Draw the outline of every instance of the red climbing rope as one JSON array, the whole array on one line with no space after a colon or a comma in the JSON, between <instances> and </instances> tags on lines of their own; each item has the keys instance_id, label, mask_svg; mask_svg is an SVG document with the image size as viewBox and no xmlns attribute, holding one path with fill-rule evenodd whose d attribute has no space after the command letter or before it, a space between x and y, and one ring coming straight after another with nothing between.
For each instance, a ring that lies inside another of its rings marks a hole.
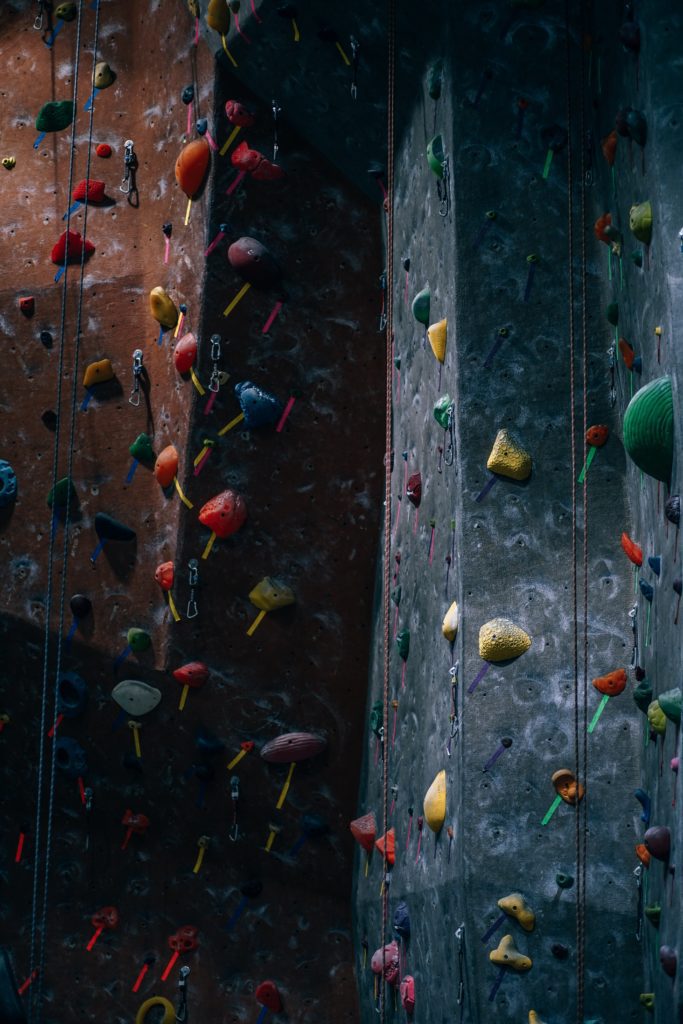
<instances>
[{"instance_id":1,"label":"red climbing rope","mask_svg":"<svg viewBox=\"0 0 683 1024\"><path fill-rule=\"evenodd\" d=\"M396 0L388 0L387 17L387 193L385 201L387 218L386 352L385 463L384 555L383 576L383 734L384 739L383 772L383 824L385 838L389 828L389 726L390 652L391 648L390 629L391 612L390 601L391 525L392 450L393 314L394 255L393 250L394 150L395 51L396 15ZM382 891L382 941L383 957L386 958L389 892L388 842L384 841L383 870L385 882ZM386 1023L386 960L384 958L381 983L381 1024Z\"/></svg>"}]
</instances>

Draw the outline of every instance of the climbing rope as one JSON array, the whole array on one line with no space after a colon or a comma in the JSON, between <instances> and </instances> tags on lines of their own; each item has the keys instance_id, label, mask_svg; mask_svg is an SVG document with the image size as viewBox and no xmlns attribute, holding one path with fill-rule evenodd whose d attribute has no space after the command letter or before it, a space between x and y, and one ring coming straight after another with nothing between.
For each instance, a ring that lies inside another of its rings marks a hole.
<instances>
[{"instance_id":1,"label":"climbing rope","mask_svg":"<svg viewBox=\"0 0 683 1024\"><path fill-rule=\"evenodd\" d=\"M34 965L38 912L38 878L40 859L40 820L42 816L45 733L47 714L50 624L52 599L52 580L56 529L50 531L48 558L48 593L46 613L38 782L36 817L36 856L33 880L30 965ZM54 812L57 741L52 743L51 751L43 877L37 983L29 1004L29 1024L40 1024L46 954L46 937L49 900L49 880ZM56 661L54 673L52 730L55 737L58 717L57 699L61 669L62 648L61 637L63 632L69 543L68 530L71 506L71 485L66 489L61 560L61 577L56 634ZM83 307L83 298L86 249L82 245L78 293L78 300L71 382L69 432L67 459L67 480L72 481L77 398L78 370ZM65 266L60 323L60 345L57 392L57 418L54 448L52 481L53 489L57 482L61 427L62 382L65 353L68 268L67 264L71 210L70 206L67 213ZM68 195L70 200L73 189L79 75L82 9L79 5L75 47L73 100L74 108L70 152ZM86 200L91 167L94 114L94 101L89 108L89 124L86 175ZM98 49L100 8L98 3L95 7L95 18L92 66L93 80ZM84 203L83 239L87 238L88 202Z\"/></svg>"},{"instance_id":2,"label":"climbing rope","mask_svg":"<svg viewBox=\"0 0 683 1024\"><path fill-rule=\"evenodd\" d=\"M383 592L383 639L384 649L383 672L383 730L384 740L383 773L383 816L384 834L383 869L385 881L382 891L382 935L383 965L381 985L381 1024L386 1023L386 953L388 918L389 886L386 881L389 875L387 832L389 828L389 744L385 741L389 734L390 636L391 608L390 604L391 538L392 435L393 333L394 236L393 228L394 173L394 131L396 0L388 0L387 15L388 48L387 53L387 194L386 198L387 230L386 347L385 466L384 553Z\"/></svg>"}]
</instances>

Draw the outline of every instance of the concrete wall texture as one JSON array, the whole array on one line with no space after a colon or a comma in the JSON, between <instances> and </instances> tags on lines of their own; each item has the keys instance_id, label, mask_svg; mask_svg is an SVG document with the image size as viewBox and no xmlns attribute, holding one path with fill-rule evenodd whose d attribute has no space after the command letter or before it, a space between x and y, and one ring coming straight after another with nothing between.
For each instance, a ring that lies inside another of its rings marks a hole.
<instances>
[{"instance_id":1,"label":"concrete wall texture","mask_svg":"<svg viewBox=\"0 0 683 1024\"><path fill-rule=\"evenodd\" d=\"M72 97L77 21L62 23L53 43L31 26L40 4L14 0L0 10L4 152L17 166L0 170L5 248L1 325L6 362L0 454L18 473L18 498L0 513L2 670L1 930L20 982L42 969L22 997L34 1024L133 1020L147 997L178 998L178 966L190 966L188 1020L225 1022L257 1020L256 985L271 978L283 997L282 1021L406 1020L398 989L379 986L370 962L382 936L381 856L364 857L347 828L354 815L374 811L381 835L384 771L397 857L389 882L387 941L398 904L407 905L412 933L401 940L400 975L415 979L415 1022L577 1021L577 907L585 907L584 1021L683 1021L681 986L660 965L660 946L681 948L681 829L672 759L681 752L674 721L658 734L635 704L630 610L637 608L639 673L658 695L681 684L681 647L674 582L681 576L678 528L664 516L665 499L680 488L681 164L683 15L662 2L565 5L561 0L428 4L397 10L394 226L393 453L390 562L375 569L383 477L382 184L386 157L387 5L242 3L225 41L186 2L100 3L97 57L110 63L118 79L95 98L93 143L110 143L112 158L92 157L90 178L102 178L114 203L88 210L87 233L97 247L84 269L70 268L63 297L48 256L69 205L70 129L34 143L33 120L44 101ZM187 200L173 178L174 161L202 116L220 146L229 133L227 99L240 99L258 116L238 137L271 158L276 104L283 181L236 180L230 159L214 153L209 178L184 225ZM663 373L672 379L675 420L674 466L669 487L639 472L622 445L624 413L633 393ZM158 344L146 296L158 284L188 306L187 326L199 337L197 374L208 383L211 334L222 335L221 369L230 375L211 410L173 366L171 337ZM77 781L51 766L55 684L66 670L87 681L88 710L57 728L85 751L92 806L82 804ZM203 503L228 486L246 495L248 524L200 562L199 617L186 618L188 561L199 557L209 534L196 520ZM226 261L226 244L245 234L263 241L283 269L282 288L249 292L226 320L223 310L242 282ZM246 378L295 405L282 434L218 429L239 411L232 385ZM180 482L194 509L164 494L143 465L129 481L129 444L142 431L180 451ZM73 182L86 174L95 4L83 3ZM300 729L322 736L326 752L298 766L281 812L275 806L288 770L257 757L267 740ZM159 687L163 701L143 722L141 759L110 692L126 676ZM479 657L479 628L497 616L513 620L533 641L525 654L494 665ZM77 498L68 530L56 525L49 578L54 424L47 412L61 413L57 479L71 470ZM297 603L270 616L249 639L251 586L268 574L293 587ZM577 727L588 757L581 819L562 801L550 818L554 771L575 768ZM532 456L530 478L492 480L486 460L502 428ZM391 588L389 707L383 744L368 724L383 684L383 577ZM671 855L644 868L634 851L646 832L636 787L650 799L650 824L671 829ZM613 171L600 150L619 109L640 110L648 127L646 145L620 135ZM137 545L110 547L91 565L98 510L135 527ZM195 658L207 662L211 678L180 713L172 669ZM83 367L106 356L119 383L80 411ZM446 356L440 365L410 303L428 287L430 325L447 318ZM575 554L572 545L572 488L586 453L584 429L597 423L611 432L576 491ZM163 982L169 935L185 923L198 926L200 942ZM438 834L424 820L424 793L443 770L447 813ZM589 682L622 667L629 681L585 734L602 698ZM507 933L533 965L523 973L495 966L488 957ZM135 140L139 207L118 192L127 138ZM159 562L176 562L176 624L153 577ZM652 242L644 246L629 231L629 208L652 202ZM86 953L93 914L116 905L120 924ZM498 900L519 893L536 915L532 931L499 910ZM147 378L140 408L127 403L135 348L142 347ZM595 237L592 223L608 211L622 236L621 258ZM149 631L152 647L114 666L132 625ZM30 910L34 895L48 904L44 954L38 957ZM64 647L75 592L89 596L94 610ZM121 850L127 808L149 816L150 827ZM440 180L427 165L427 144L440 134L449 170ZM644 566L635 572L619 542L623 530L643 548ZM461 618L454 644L443 638L440 623L454 600ZM230 775L239 775L238 841L231 842ZM453 402L452 431L436 422L433 409L446 394ZM617 346L620 337L632 345L643 371L629 371ZM207 440L216 443L198 477L191 461ZM583 707L584 553L588 697ZM585 855L585 900L578 886L576 836ZM230 772L225 766L248 740L256 747ZM193 871L200 835L211 837L201 869ZM74 361L80 295L83 313L78 366ZM204 251L225 223L227 235L207 258ZM18 299L32 295L36 312L24 316ZM161 228L173 223L168 264ZM277 299L285 302L269 329L262 330ZM194 85L191 118L180 93ZM408 497L421 474L419 508ZM78 405L69 440L73 381ZM617 303L616 329L604 311Z\"/></svg>"}]
</instances>

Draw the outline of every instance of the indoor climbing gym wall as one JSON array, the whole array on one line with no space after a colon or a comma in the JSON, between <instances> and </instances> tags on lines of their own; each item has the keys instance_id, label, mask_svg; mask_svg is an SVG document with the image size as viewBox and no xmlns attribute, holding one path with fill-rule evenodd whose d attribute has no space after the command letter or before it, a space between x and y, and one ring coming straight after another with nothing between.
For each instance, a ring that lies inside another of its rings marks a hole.
<instances>
[{"instance_id":1,"label":"indoor climbing gym wall","mask_svg":"<svg viewBox=\"0 0 683 1024\"><path fill-rule=\"evenodd\" d=\"M0 435L1 828L0 1024L225 1024L279 1022L683 1024L677 960L682 937L678 800L681 707L680 398L683 249L681 13L661 0L475 0L469 4L255 0L11 0L0 8L2 54L3 344L7 358Z\"/></svg>"}]
</instances>

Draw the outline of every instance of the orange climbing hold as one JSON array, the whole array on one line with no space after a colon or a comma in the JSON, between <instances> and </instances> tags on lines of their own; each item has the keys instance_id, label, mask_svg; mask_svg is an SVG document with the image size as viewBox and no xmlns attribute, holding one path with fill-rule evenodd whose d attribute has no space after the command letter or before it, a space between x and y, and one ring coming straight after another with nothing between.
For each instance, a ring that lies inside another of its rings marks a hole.
<instances>
[{"instance_id":1,"label":"orange climbing hold","mask_svg":"<svg viewBox=\"0 0 683 1024\"><path fill-rule=\"evenodd\" d=\"M618 134L615 129L601 140L601 146L603 155L609 167L612 168L615 162L618 140Z\"/></svg>"},{"instance_id":2,"label":"orange climbing hold","mask_svg":"<svg viewBox=\"0 0 683 1024\"><path fill-rule=\"evenodd\" d=\"M594 232L597 239L609 245L611 244L611 239L609 235L605 233L605 228L611 226L612 222L612 217L610 212L604 214L595 221L594 228Z\"/></svg>"},{"instance_id":3,"label":"orange climbing hold","mask_svg":"<svg viewBox=\"0 0 683 1024\"><path fill-rule=\"evenodd\" d=\"M355 840L369 855L372 851L377 833L377 827L374 813L371 812L350 822L350 829Z\"/></svg>"},{"instance_id":4,"label":"orange climbing hold","mask_svg":"<svg viewBox=\"0 0 683 1024\"><path fill-rule=\"evenodd\" d=\"M395 863L395 831L392 827L381 837L375 841L375 846L384 858L385 852L386 845L386 857L387 863L392 867Z\"/></svg>"},{"instance_id":5,"label":"orange climbing hold","mask_svg":"<svg viewBox=\"0 0 683 1024\"><path fill-rule=\"evenodd\" d=\"M595 425L590 427L586 433L586 443L597 448L604 446L608 439L609 435L609 428L605 425Z\"/></svg>"},{"instance_id":6,"label":"orange climbing hold","mask_svg":"<svg viewBox=\"0 0 683 1024\"><path fill-rule=\"evenodd\" d=\"M194 334L189 332L180 339L175 348L173 356L176 369L181 374L188 373L196 362L198 347L196 338Z\"/></svg>"},{"instance_id":7,"label":"orange climbing hold","mask_svg":"<svg viewBox=\"0 0 683 1024\"><path fill-rule=\"evenodd\" d=\"M639 567L642 566L643 560L643 554L642 550L638 544L631 540L627 533L623 532L621 536L621 544L622 548L629 559L633 564Z\"/></svg>"},{"instance_id":8,"label":"orange climbing hold","mask_svg":"<svg viewBox=\"0 0 683 1024\"><path fill-rule=\"evenodd\" d=\"M179 457L177 449L173 445L169 445L161 451L156 460L154 468L154 476L162 488L166 488L172 484L177 475L179 463Z\"/></svg>"},{"instance_id":9,"label":"orange climbing hold","mask_svg":"<svg viewBox=\"0 0 683 1024\"><path fill-rule=\"evenodd\" d=\"M620 668L605 675L592 680L592 684L600 693L611 697L619 695L625 689L627 681L627 675L624 669Z\"/></svg>"},{"instance_id":10,"label":"orange climbing hold","mask_svg":"<svg viewBox=\"0 0 683 1024\"><path fill-rule=\"evenodd\" d=\"M175 174L176 180L188 198L193 198L202 186L210 161L211 150L207 139L202 137L187 144L181 151L177 159L175 167Z\"/></svg>"},{"instance_id":11,"label":"orange climbing hold","mask_svg":"<svg viewBox=\"0 0 683 1024\"><path fill-rule=\"evenodd\" d=\"M230 25L230 10L225 0L209 0L206 17L208 25L222 36L227 35Z\"/></svg>"},{"instance_id":12,"label":"orange climbing hold","mask_svg":"<svg viewBox=\"0 0 683 1024\"><path fill-rule=\"evenodd\" d=\"M174 584L174 564L171 560L159 565L155 572L155 579L162 590L170 591Z\"/></svg>"},{"instance_id":13,"label":"orange climbing hold","mask_svg":"<svg viewBox=\"0 0 683 1024\"><path fill-rule=\"evenodd\" d=\"M638 858L644 866L645 868L649 868L651 858L651 854L643 842L635 846L635 852Z\"/></svg>"}]
</instances>

